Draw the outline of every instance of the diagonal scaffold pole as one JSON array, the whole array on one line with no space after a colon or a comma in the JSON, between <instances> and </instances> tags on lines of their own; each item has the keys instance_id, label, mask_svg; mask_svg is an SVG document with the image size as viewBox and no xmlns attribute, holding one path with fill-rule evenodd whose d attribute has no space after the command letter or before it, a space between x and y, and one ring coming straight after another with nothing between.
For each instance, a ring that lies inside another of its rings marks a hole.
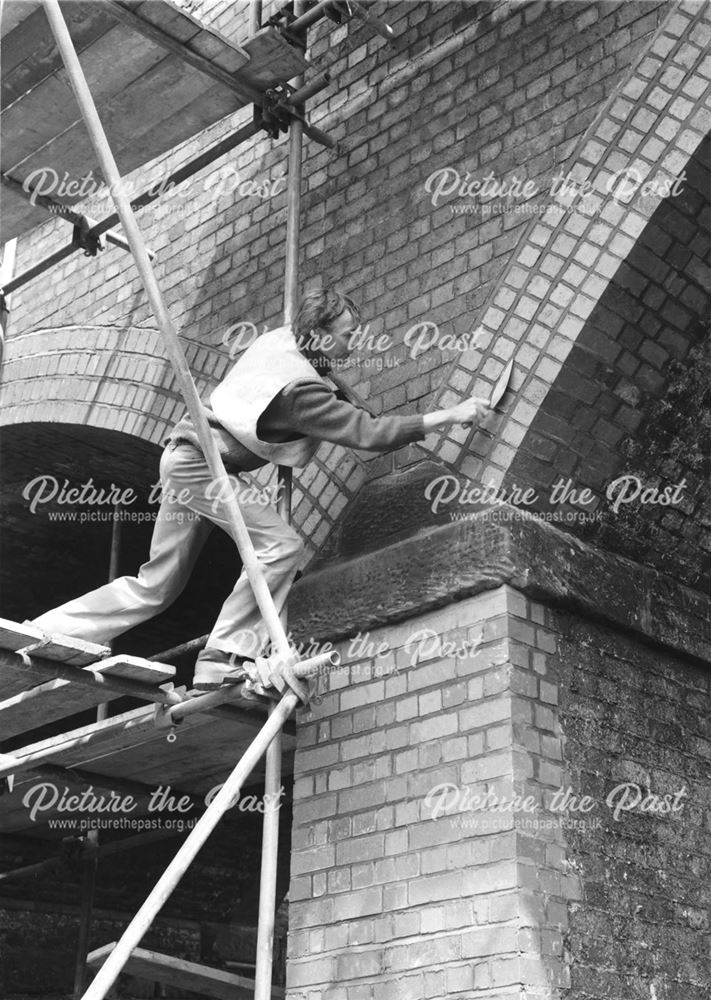
<instances>
[{"instance_id":1,"label":"diagonal scaffold pole","mask_svg":"<svg viewBox=\"0 0 711 1000\"><path fill-rule=\"evenodd\" d=\"M122 184L121 177L68 29L57 0L43 0L43 5L64 63L93 147L112 197L153 312L164 341L167 355L177 377L185 403L194 425L211 474L216 484L226 495L226 514L235 538L242 562L270 637L278 653L286 658L290 654L287 637L234 495L230 489L227 475L217 444L211 435L208 422L175 327L169 313L148 256L146 246Z\"/></svg>"},{"instance_id":2,"label":"diagonal scaffold pole","mask_svg":"<svg viewBox=\"0 0 711 1000\"><path fill-rule=\"evenodd\" d=\"M220 489L228 485L228 479L217 445L210 432L208 422L175 328L168 311L150 262L143 238L121 184L121 178L70 35L57 0L43 0L44 8L105 179L108 184L143 284L165 344L167 354L179 382L186 406L195 426L211 475ZM280 731L298 703L298 695L289 690L271 713L267 722L236 766L219 792L125 931L117 945L84 996L84 1000L103 1000L158 913L222 816L235 802L245 779ZM235 495L227 488L226 513L248 578L276 654L288 659L290 652L288 639L248 533Z\"/></svg>"},{"instance_id":3,"label":"diagonal scaffold pole","mask_svg":"<svg viewBox=\"0 0 711 1000\"><path fill-rule=\"evenodd\" d=\"M298 695L289 690L282 698L255 739L243 755L216 796L190 833L146 900L124 932L121 938L85 994L82 1000L104 1000L133 951L137 947L158 913L222 817L237 801L244 782L290 715L299 701Z\"/></svg>"},{"instance_id":4,"label":"diagonal scaffold pole","mask_svg":"<svg viewBox=\"0 0 711 1000\"><path fill-rule=\"evenodd\" d=\"M182 877L222 817L238 800L242 786L274 739L280 732L299 702L299 696L290 689L280 700L219 791L188 836L150 894L125 930L121 938L81 1000L104 1000L127 962ZM332 651L301 662L295 669L300 676L306 677L317 671L325 664L336 665L339 661L338 654Z\"/></svg>"}]
</instances>

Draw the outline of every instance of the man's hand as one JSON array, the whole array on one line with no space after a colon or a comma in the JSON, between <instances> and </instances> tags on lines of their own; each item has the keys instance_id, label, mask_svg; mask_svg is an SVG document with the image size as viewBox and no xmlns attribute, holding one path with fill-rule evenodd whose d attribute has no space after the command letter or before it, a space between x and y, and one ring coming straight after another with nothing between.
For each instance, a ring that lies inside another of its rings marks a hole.
<instances>
[{"instance_id":1,"label":"man's hand","mask_svg":"<svg viewBox=\"0 0 711 1000\"><path fill-rule=\"evenodd\" d=\"M491 412L488 401L477 397L472 397L450 408L451 415L453 424L461 424L465 426L470 426L475 422L480 422Z\"/></svg>"},{"instance_id":2,"label":"man's hand","mask_svg":"<svg viewBox=\"0 0 711 1000\"><path fill-rule=\"evenodd\" d=\"M488 401L477 397L473 397L446 409L436 411L423 415L425 430L429 431L437 428L459 424L470 427L473 423L480 423L492 412Z\"/></svg>"}]
</instances>

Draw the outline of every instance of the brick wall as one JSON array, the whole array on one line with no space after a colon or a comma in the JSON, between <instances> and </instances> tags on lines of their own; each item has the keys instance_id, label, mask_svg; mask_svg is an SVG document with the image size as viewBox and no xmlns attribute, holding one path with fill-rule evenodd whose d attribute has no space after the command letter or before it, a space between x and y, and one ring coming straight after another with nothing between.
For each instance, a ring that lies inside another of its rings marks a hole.
<instances>
[{"instance_id":1,"label":"brick wall","mask_svg":"<svg viewBox=\"0 0 711 1000\"><path fill-rule=\"evenodd\" d=\"M700 955L709 903L698 887L706 873L700 834L708 806L699 785L709 742L700 709L709 687L689 663L657 652L652 683L646 646L550 610L518 592L544 551L536 548L516 584L430 610L450 598L446 565L437 566L439 591L409 594L408 621L372 632L371 641L388 643L381 657L344 650L352 672L330 676L323 703L300 725L291 900L289 1000L398 1000L455 996L554 996L571 989L583 999L619 1000L622 988L664 1000L701 997ZM515 351L517 400L486 443L463 430L427 440L430 449L463 475L499 481L516 467L534 480L522 442L552 467L580 457L579 471L594 468L601 439L607 461L619 438L600 397L580 399L580 358L607 358L608 288L614 278L629 294L631 312L644 295L644 340L634 343L623 327L622 373L632 345L644 361L642 389L661 392L659 345L675 357L675 338L702 309L708 247L701 229L684 230L700 211L690 202L682 212L654 200L623 207L595 192L596 219L564 199L539 219L512 212L491 216L432 205L426 178L445 168L530 181L543 190L562 168L601 186L610 171L631 164L675 178L697 153L708 126L708 6L696 3L388 3L386 7L400 43L389 53L380 38L314 31L311 57L319 68L328 51L338 85L312 102L311 119L343 144L336 153L307 145L301 266L307 285L326 275L362 301L372 333L394 336L390 368L365 351L349 378L376 408L406 413L486 389ZM0 423L63 421L105 428L157 444L181 408L149 311L128 257L113 248L94 261L75 258L15 296L0 395ZM283 176L285 144L251 143L140 215L160 279L203 391L226 371L228 330L236 321L275 324L281 309L285 199L213 193L227 165L249 181ZM620 779L635 775L668 788L688 776L698 803L673 818L632 817L607 829L505 824L499 829L428 815L423 799L436 783L531 794L542 807L561 783L597 797ZM295 519L316 550L366 479L393 469L393 459L350 456L330 445L298 480ZM457 336L483 329L472 352L433 350L413 359L404 341L405 330L424 319ZM140 189L247 120L238 112L142 173ZM18 245L18 271L65 241L66 227L53 220ZM241 34L244 12L231 4L185 2L224 31ZM407 645L417 628L429 628L449 646L413 664ZM673 215L682 230L683 261L676 245L644 254ZM652 720L650 739L624 744L642 698ZM618 381L609 396L627 392L618 416L637 432L633 395ZM418 576L421 537L394 579ZM574 418L581 437L571 442L546 417ZM660 628L681 643L676 597ZM395 601L391 586L372 616L381 624ZM672 300L684 295L684 316L663 309L660 290ZM571 415L555 394L567 381L577 407ZM691 854L690 880L673 854L679 843ZM673 538L684 537L704 519L699 508ZM375 577L373 569L356 595L359 613ZM423 452L407 448L394 461L411 465ZM460 576L489 569L472 558ZM332 614L333 590L319 612ZM575 559L560 588L569 591ZM660 311L664 329L647 321Z\"/></svg>"},{"instance_id":2,"label":"brick wall","mask_svg":"<svg viewBox=\"0 0 711 1000\"><path fill-rule=\"evenodd\" d=\"M581 876L581 900L571 907L565 945L571 962L571 997L650 996L696 1000L707 995L709 987L708 915L711 902L711 867L708 853L709 791L709 674L707 666L642 645L619 633L558 613L550 619L559 641L558 654L548 659L550 674L560 693L560 723L565 739L565 764L574 789L603 803L612 794L612 803L632 805L640 794L639 807L615 813L614 805L600 807L601 827L570 828L567 833L567 865ZM654 795L671 803L682 789L679 812L654 814ZM614 792L627 784L630 790Z\"/></svg>"},{"instance_id":3,"label":"brick wall","mask_svg":"<svg viewBox=\"0 0 711 1000\"><path fill-rule=\"evenodd\" d=\"M596 519L572 528L580 536L658 568L708 592L709 584L709 555L707 475L709 451L707 421L702 415L707 406L709 281L705 278L711 246L708 204L710 142L703 140L687 163L682 193L660 202L635 245L598 300L547 395L535 413L520 399L515 407L533 416L527 431L522 433L504 480L505 489L534 487L541 497L536 509L580 512L581 504L545 503L555 482L569 478L576 491L588 488L592 500L583 509L596 512ZM619 504L620 489L610 485L623 476L634 476L643 487L652 486L661 490L684 483L677 502L672 507L641 503L633 498L632 484Z\"/></svg>"},{"instance_id":4,"label":"brick wall","mask_svg":"<svg viewBox=\"0 0 711 1000\"><path fill-rule=\"evenodd\" d=\"M709 862L705 844L710 804L707 780L709 681L707 669L578 614L559 612L505 586L342 645L351 669L335 672L325 683L324 699L300 725L297 751L287 987L289 1000L414 1000L451 997L577 997L588 1000L617 1000L621 997L701 998L708 988L707 941ZM677 812L650 813L651 795L671 797L685 787ZM647 808L632 801L632 784L618 814L624 783L636 783ZM475 797L490 793L489 808L477 808ZM371 654L359 660L355 646Z\"/></svg>"},{"instance_id":5,"label":"brick wall","mask_svg":"<svg viewBox=\"0 0 711 1000\"><path fill-rule=\"evenodd\" d=\"M565 901L575 890L561 870L561 849L555 841L518 834L510 811L435 816L440 786L490 792L504 801L528 784L559 780L561 753L554 715L554 688L545 678L545 652L555 645L543 624L542 612L507 586L369 635L368 640L379 655L361 660L349 655L350 668L331 675L323 703L313 710L313 721L300 724L296 766L288 975L289 1000L372 998L379 1000L460 996L519 997L521 985L566 984L561 958L561 926L565 926ZM531 771L534 741L537 767Z\"/></svg>"},{"instance_id":6,"label":"brick wall","mask_svg":"<svg viewBox=\"0 0 711 1000\"><path fill-rule=\"evenodd\" d=\"M480 361L485 381L496 376L504 352L523 336L520 319L510 318L519 332L500 329L496 356L433 349L413 359L404 341L406 331L418 322L435 322L448 337L468 334L491 318L485 309L529 226L525 214L453 214L449 203L434 208L425 187L429 176L443 169L532 181L544 189L570 157L608 99L623 85L671 7L660 3L407 3L389 3L382 8L399 40L394 50L365 30L320 27L312 33L310 55L316 67L331 61L335 84L312 102L311 119L341 143L338 153L306 143L301 252L303 281L310 286L327 276L360 299L372 335L392 335L391 368L365 350L350 377L375 408L407 413L431 405L438 392L443 404L467 392ZM159 442L181 408L143 295L128 256L113 248L96 260L73 258L14 296L6 375L1 390L4 422L56 419L94 424ZM183 332L190 361L203 390L221 376L229 362L223 341L232 323L245 319L259 326L278 322L282 293L285 192L264 199L214 192L222 177L272 181L285 173L285 143L252 142L140 213L147 242L157 251L156 269L172 313ZM363 455L345 457L342 449L326 445L298 482L293 512L311 547L319 548L338 516L368 475L391 467L392 460ZM142 188L248 118L241 111L129 179ZM66 228L56 219L19 243L17 270L66 240ZM243 37L245 12L228 3L187 4L231 37ZM500 472L527 421L520 408L541 402L523 397L489 457ZM467 475L479 457L457 433L428 442L443 459L460 461ZM404 450L401 462L422 456L420 451ZM520 373L529 366L522 352Z\"/></svg>"},{"instance_id":7,"label":"brick wall","mask_svg":"<svg viewBox=\"0 0 711 1000\"><path fill-rule=\"evenodd\" d=\"M693 3L664 9L665 18L645 49L639 49L625 79L596 107L592 123L565 158L565 173L574 183L550 192L549 204L533 206L546 209L530 219L498 280L489 286L477 348L455 359L449 391L441 396L442 401L488 392L489 384L515 354L517 401L492 443L473 440L473 431L443 432L439 453L447 460L460 463L463 473L499 483L517 454L516 450L607 284L631 252L661 199L660 190L679 176L708 131L710 121L707 104L711 67L705 52L711 29L708 6ZM707 300L700 271L696 281L690 271L694 287L687 303L692 315L704 310ZM639 183L622 197L610 179L627 170ZM662 317L669 334L689 317L683 308ZM558 445L556 436L543 432L544 444ZM644 195L643 181L657 184Z\"/></svg>"},{"instance_id":8,"label":"brick wall","mask_svg":"<svg viewBox=\"0 0 711 1000\"><path fill-rule=\"evenodd\" d=\"M41 909L20 903L10 906L0 906L0 987L6 1000L40 996L49 999L71 996L74 980L74 969L79 922L77 906L45 905ZM149 947L189 960L200 959L200 927L188 920L172 922L159 918L145 940ZM126 924L128 914L97 910L92 927L93 941L107 943L117 939ZM119 995L141 998L153 997L154 986L126 974L120 982ZM166 995L175 996L176 990L170 990Z\"/></svg>"}]
</instances>

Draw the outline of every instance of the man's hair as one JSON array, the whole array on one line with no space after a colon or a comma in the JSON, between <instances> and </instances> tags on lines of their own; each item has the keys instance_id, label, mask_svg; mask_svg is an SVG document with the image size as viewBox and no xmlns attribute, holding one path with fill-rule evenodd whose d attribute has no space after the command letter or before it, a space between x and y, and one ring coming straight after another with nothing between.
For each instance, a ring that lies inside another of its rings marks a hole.
<instances>
[{"instance_id":1,"label":"man's hair","mask_svg":"<svg viewBox=\"0 0 711 1000\"><path fill-rule=\"evenodd\" d=\"M350 297L330 287L326 286L322 289L305 293L302 298L293 323L294 334L299 345L306 344L312 330L327 332L331 323L347 309L351 312L357 324L360 314L358 307Z\"/></svg>"}]
</instances>

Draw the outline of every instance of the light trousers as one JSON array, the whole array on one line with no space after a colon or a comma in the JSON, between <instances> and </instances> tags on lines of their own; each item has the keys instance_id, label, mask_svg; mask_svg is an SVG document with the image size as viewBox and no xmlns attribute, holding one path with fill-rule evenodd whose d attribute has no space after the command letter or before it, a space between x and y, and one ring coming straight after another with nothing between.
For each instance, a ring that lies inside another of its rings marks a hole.
<instances>
[{"instance_id":1,"label":"light trousers","mask_svg":"<svg viewBox=\"0 0 711 1000\"><path fill-rule=\"evenodd\" d=\"M183 590L213 524L232 534L225 512L224 494L216 487L202 453L190 445L170 443L162 454L160 468L163 497L155 522L148 561L141 566L136 577L125 576L45 613L32 621L43 630L103 643L166 609ZM298 535L256 489L231 476L230 487L234 493L278 611L282 610L303 552L303 543ZM220 611L206 647L249 657L259 654L267 643L268 637L244 569Z\"/></svg>"}]
</instances>

